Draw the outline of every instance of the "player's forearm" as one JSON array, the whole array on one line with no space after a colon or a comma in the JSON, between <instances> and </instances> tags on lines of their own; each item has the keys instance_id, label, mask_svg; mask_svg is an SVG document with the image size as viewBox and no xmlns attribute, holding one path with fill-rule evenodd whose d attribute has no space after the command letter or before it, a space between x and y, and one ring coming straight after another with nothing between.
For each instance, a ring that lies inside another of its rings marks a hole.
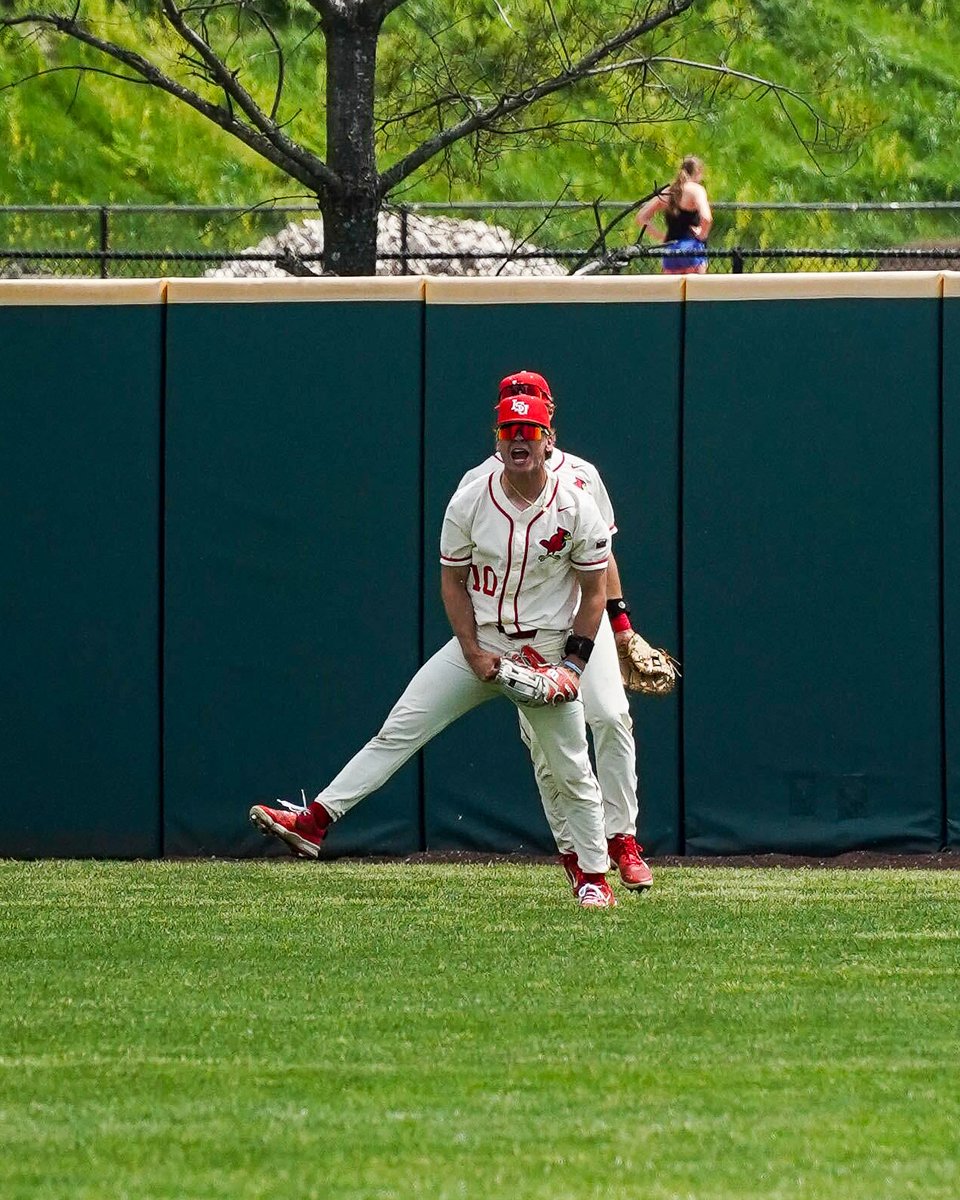
<instances>
[{"instance_id":1,"label":"player's forearm","mask_svg":"<svg viewBox=\"0 0 960 1200\"><path fill-rule=\"evenodd\" d=\"M611 599L620 597L623 593L621 580L618 565L612 550L608 561L606 581L606 598Z\"/></svg>"},{"instance_id":2,"label":"player's forearm","mask_svg":"<svg viewBox=\"0 0 960 1200\"><path fill-rule=\"evenodd\" d=\"M630 609L623 595L623 589L618 567L612 551L608 563L606 595L606 608L615 634L619 642L621 637L629 637L632 632L632 626L630 620Z\"/></svg>"},{"instance_id":3,"label":"player's forearm","mask_svg":"<svg viewBox=\"0 0 960 1200\"><path fill-rule=\"evenodd\" d=\"M601 571L577 573L581 591L581 602L573 622L572 632L575 636L595 639L606 601L606 570Z\"/></svg>"},{"instance_id":4,"label":"player's forearm","mask_svg":"<svg viewBox=\"0 0 960 1200\"><path fill-rule=\"evenodd\" d=\"M448 620L465 656L479 649L476 621L474 609L465 587L465 579L451 571L444 569L441 580L441 595Z\"/></svg>"},{"instance_id":5,"label":"player's forearm","mask_svg":"<svg viewBox=\"0 0 960 1200\"><path fill-rule=\"evenodd\" d=\"M466 589L466 571L443 567L441 579L441 594L448 620L466 661L480 680L491 680L496 674L500 659L499 655L483 649L478 643L475 610Z\"/></svg>"},{"instance_id":6,"label":"player's forearm","mask_svg":"<svg viewBox=\"0 0 960 1200\"><path fill-rule=\"evenodd\" d=\"M573 622L571 633L565 644L561 667L568 669L578 680L590 657L606 600L606 569L595 572L576 572L581 592L581 601Z\"/></svg>"}]
</instances>

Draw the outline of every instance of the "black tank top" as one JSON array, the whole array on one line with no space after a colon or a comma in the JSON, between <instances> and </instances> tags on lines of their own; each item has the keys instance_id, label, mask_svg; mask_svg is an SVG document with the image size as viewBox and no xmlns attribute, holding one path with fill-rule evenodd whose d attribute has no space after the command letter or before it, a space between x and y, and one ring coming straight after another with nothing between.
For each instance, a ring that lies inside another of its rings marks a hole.
<instances>
[{"instance_id":1,"label":"black tank top","mask_svg":"<svg viewBox=\"0 0 960 1200\"><path fill-rule=\"evenodd\" d=\"M672 214L669 210L665 211L666 232L668 241L676 241L692 237L690 230L700 223L700 214L698 210L689 210L681 209Z\"/></svg>"}]
</instances>

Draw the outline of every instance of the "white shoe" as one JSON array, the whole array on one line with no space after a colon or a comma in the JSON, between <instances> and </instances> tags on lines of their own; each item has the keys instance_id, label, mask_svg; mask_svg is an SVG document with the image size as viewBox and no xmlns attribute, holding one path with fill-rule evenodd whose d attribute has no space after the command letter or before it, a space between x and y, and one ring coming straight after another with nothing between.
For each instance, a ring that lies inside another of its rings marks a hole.
<instances>
[{"instance_id":1,"label":"white shoe","mask_svg":"<svg viewBox=\"0 0 960 1200\"><path fill-rule=\"evenodd\" d=\"M584 881L577 890L577 899L579 906L590 908L608 908L615 907L617 902L613 893L606 881L598 882Z\"/></svg>"}]
</instances>

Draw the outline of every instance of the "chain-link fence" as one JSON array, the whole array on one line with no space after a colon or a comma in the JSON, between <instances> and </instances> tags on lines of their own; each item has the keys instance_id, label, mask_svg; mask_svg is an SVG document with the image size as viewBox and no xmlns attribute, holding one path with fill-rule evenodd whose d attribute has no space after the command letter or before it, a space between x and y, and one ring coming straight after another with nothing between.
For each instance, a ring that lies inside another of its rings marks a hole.
<instances>
[{"instance_id":1,"label":"chain-link fence","mask_svg":"<svg viewBox=\"0 0 960 1200\"><path fill-rule=\"evenodd\" d=\"M250 208L223 206L0 206L0 276L143 277L201 275L229 262L232 269L259 273L274 270L287 226L319 231L318 212L314 206L269 204ZM381 273L504 273L562 274L587 268L619 273L652 273L661 271L662 247L648 242L637 245L632 202L476 202L455 204L425 203L389 209L394 236L382 244L379 259ZM715 222L707 255L711 273L960 268L960 202L775 204L715 203ZM316 245L294 252L292 267L319 273L324 267L318 231Z\"/></svg>"},{"instance_id":2,"label":"chain-link fence","mask_svg":"<svg viewBox=\"0 0 960 1200\"><path fill-rule=\"evenodd\" d=\"M316 210L298 206L273 206L251 209L237 207L112 205L108 206L0 206L0 274L8 277L22 275L82 276L108 278L200 275L265 237L280 232L288 223L316 215Z\"/></svg>"}]
</instances>

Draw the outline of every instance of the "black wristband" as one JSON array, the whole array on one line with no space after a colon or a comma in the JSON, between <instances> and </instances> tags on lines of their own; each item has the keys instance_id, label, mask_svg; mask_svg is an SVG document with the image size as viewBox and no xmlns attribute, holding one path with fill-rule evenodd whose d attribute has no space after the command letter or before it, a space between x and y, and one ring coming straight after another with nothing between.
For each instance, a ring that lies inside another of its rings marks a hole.
<instances>
[{"instance_id":1,"label":"black wristband","mask_svg":"<svg viewBox=\"0 0 960 1200\"><path fill-rule=\"evenodd\" d=\"M563 655L564 658L574 655L582 659L585 663L589 661L594 645L594 641L586 637L570 634L564 646Z\"/></svg>"},{"instance_id":2,"label":"black wristband","mask_svg":"<svg viewBox=\"0 0 960 1200\"><path fill-rule=\"evenodd\" d=\"M620 598L608 599L606 602L606 611L611 621L618 616L625 615L629 617L630 613L630 609L625 600L621 596Z\"/></svg>"}]
</instances>

